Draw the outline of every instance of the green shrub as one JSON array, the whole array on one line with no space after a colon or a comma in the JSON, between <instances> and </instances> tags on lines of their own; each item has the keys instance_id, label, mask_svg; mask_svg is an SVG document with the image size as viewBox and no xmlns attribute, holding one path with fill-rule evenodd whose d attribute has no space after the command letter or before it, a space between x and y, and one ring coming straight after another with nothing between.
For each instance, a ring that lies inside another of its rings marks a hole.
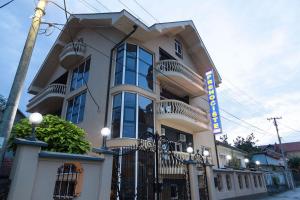
<instances>
[{"instance_id":1,"label":"green shrub","mask_svg":"<svg viewBox=\"0 0 300 200\"><path fill-rule=\"evenodd\" d=\"M74 124L59 117L51 115L45 115L42 122L36 129L35 133L37 139L46 142L49 146L43 149L46 150L56 152L76 153L80 154L84 154L90 150L90 144L85 138L85 131ZM26 119L22 119L19 123L15 124L12 130L11 135L8 142L9 148L15 151L16 145L12 142L16 138L28 138L31 134L31 126L27 118Z\"/></svg>"}]
</instances>

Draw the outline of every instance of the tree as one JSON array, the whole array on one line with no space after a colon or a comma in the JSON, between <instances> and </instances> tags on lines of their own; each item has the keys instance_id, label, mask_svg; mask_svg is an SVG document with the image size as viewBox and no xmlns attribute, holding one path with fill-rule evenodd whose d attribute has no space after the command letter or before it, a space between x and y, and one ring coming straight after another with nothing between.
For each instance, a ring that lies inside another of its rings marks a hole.
<instances>
[{"instance_id":1,"label":"tree","mask_svg":"<svg viewBox=\"0 0 300 200\"><path fill-rule=\"evenodd\" d=\"M299 171L300 171L300 157L294 157L292 158L291 158L288 160L288 164L289 168Z\"/></svg>"},{"instance_id":2,"label":"tree","mask_svg":"<svg viewBox=\"0 0 300 200\"><path fill-rule=\"evenodd\" d=\"M260 150L256 145L256 144L258 141L259 140L255 140L255 137L253 133L252 133L245 138L239 136L232 142L234 142L234 146L240 149L245 151L246 152L251 153L260 152Z\"/></svg>"},{"instance_id":3,"label":"tree","mask_svg":"<svg viewBox=\"0 0 300 200\"><path fill-rule=\"evenodd\" d=\"M45 115L41 124L37 127L35 132L37 139L45 142L49 145L44 150L59 152L73 153L84 154L90 150L90 144L85 138L85 134L84 130L75 125L74 124L59 117L51 115ZM31 126L27 118L20 120L20 123L15 124L12 130L10 138L8 144L9 148L15 151L16 145L12 142L16 138L28 138L31 134Z\"/></svg>"},{"instance_id":4,"label":"tree","mask_svg":"<svg viewBox=\"0 0 300 200\"><path fill-rule=\"evenodd\" d=\"M219 138L221 142L225 144L229 144L228 139L228 137L226 133L225 135L221 136L219 137L221 138Z\"/></svg>"}]
</instances>

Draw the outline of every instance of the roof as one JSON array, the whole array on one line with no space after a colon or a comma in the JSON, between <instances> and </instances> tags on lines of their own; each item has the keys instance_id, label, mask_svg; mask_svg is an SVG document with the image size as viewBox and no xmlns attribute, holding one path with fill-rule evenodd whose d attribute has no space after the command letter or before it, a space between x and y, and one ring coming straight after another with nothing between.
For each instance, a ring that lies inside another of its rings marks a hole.
<instances>
[{"instance_id":1,"label":"roof","mask_svg":"<svg viewBox=\"0 0 300 200\"><path fill-rule=\"evenodd\" d=\"M224 143L220 141L217 141L216 139L216 145L219 145L227 148L231 148L230 149L238 151L244 154L248 154L249 153L245 151L236 147L232 146L229 144Z\"/></svg>"},{"instance_id":2,"label":"roof","mask_svg":"<svg viewBox=\"0 0 300 200\"><path fill-rule=\"evenodd\" d=\"M214 69L216 81L217 86L221 82L221 78L205 46L192 20L160 23L156 23L150 26L149 27L127 11L123 10L119 12L102 13L82 14L75 14L71 15L68 21L68 25L71 29L71 33L74 37L81 29L87 28L108 27L112 27L125 34L127 34L132 31L133 25L137 25L139 29L130 37L142 42L163 35L180 35L184 42L188 46L188 51L192 58L197 63L202 66L200 70L207 71ZM65 25L51 49L35 77L34 78L28 90L30 93L34 94L47 85L47 80L44 80L42 75L50 73L54 73L55 69L53 66L58 65L57 57L66 43L70 42L69 33Z\"/></svg>"},{"instance_id":3,"label":"roof","mask_svg":"<svg viewBox=\"0 0 300 200\"><path fill-rule=\"evenodd\" d=\"M297 152L299 151L300 153L300 142L292 142L288 143L282 143L283 148L285 152ZM276 152L280 152L280 145L276 143L274 144L265 145L259 146L263 149L270 148L276 151Z\"/></svg>"}]
</instances>

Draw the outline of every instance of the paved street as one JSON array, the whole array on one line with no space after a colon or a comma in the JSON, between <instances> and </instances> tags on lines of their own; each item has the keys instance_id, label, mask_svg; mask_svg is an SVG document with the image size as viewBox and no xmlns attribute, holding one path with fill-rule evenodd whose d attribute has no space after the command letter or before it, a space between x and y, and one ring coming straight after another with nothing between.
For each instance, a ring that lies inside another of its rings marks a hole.
<instances>
[{"instance_id":1,"label":"paved street","mask_svg":"<svg viewBox=\"0 0 300 200\"><path fill-rule=\"evenodd\" d=\"M299 199L300 200L300 187L297 188L292 191L289 191L279 194L272 196L267 197L260 200L295 200Z\"/></svg>"}]
</instances>

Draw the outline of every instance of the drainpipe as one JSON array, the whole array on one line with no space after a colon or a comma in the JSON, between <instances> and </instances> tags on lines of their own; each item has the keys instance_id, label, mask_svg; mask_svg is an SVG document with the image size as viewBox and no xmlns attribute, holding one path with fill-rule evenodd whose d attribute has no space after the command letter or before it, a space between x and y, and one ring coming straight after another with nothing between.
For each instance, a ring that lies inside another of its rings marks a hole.
<instances>
[{"instance_id":1,"label":"drainpipe","mask_svg":"<svg viewBox=\"0 0 300 200\"><path fill-rule=\"evenodd\" d=\"M136 31L138 27L137 25L133 25L133 30L128 34L119 42L111 49L110 56L109 70L109 74L107 86L106 104L105 115L104 126L107 127L108 127L108 113L109 97L110 90L111 76L112 67L113 57L113 53L116 48L117 48L135 32L137 32Z\"/></svg>"}]
</instances>

